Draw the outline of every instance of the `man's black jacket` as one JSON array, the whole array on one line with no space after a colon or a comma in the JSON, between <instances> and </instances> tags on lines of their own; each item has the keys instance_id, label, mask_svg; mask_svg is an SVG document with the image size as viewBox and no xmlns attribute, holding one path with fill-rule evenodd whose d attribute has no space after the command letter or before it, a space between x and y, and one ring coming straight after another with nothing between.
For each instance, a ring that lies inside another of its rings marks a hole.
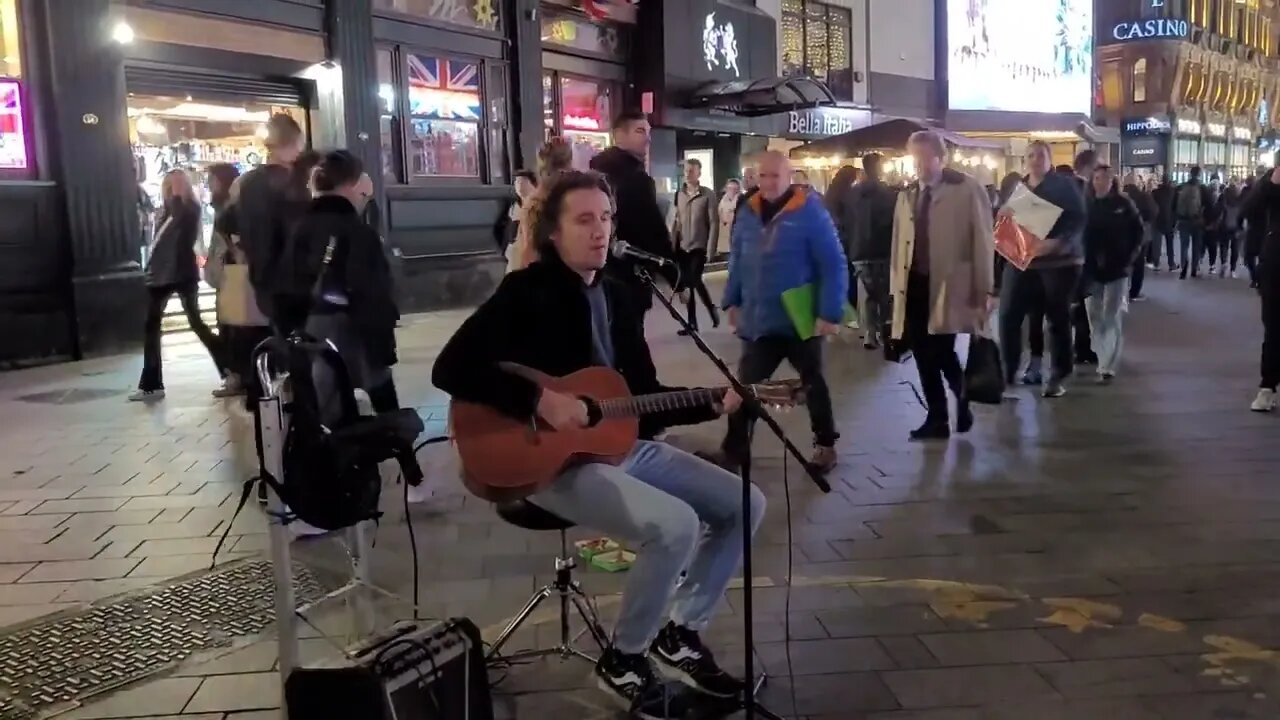
<instances>
[{"instance_id":1,"label":"man's black jacket","mask_svg":"<svg viewBox=\"0 0 1280 720\"><path fill-rule=\"evenodd\" d=\"M1242 206L1241 213L1250 223L1250 235L1257 239L1256 233L1261 233L1260 254L1262 269L1266 277L1273 278L1280 274L1280 204L1280 187L1273 183L1271 177L1272 172L1267 171L1253 185Z\"/></svg>"},{"instance_id":2,"label":"man's black jacket","mask_svg":"<svg viewBox=\"0 0 1280 720\"><path fill-rule=\"evenodd\" d=\"M308 307L311 313L338 312L348 315L359 333L365 352L374 365L388 367L396 363L396 341L394 332L399 313L395 303L392 275L379 233L365 222L348 199L337 196L321 196L316 198L296 224L282 251L278 266L276 291L278 295L290 298L300 307ZM345 296L349 304L344 308L330 306L322 300L327 292ZM331 237L334 241L334 253L328 266L324 266L323 259ZM312 297L318 286L320 298Z\"/></svg>"},{"instance_id":3,"label":"man's black jacket","mask_svg":"<svg viewBox=\"0 0 1280 720\"><path fill-rule=\"evenodd\" d=\"M590 163L590 168L605 175L614 194L616 206L614 223L617 238L636 248L662 257L673 258L674 254L665 217L658 204L655 182L646 171L642 160L632 153L617 147L611 147L595 156ZM607 269L612 276L634 284L633 261L611 258Z\"/></svg>"},{"instance_id":4,"label":"man's black jacket","mask_svg":"<svg viewBox=\"0 0 1280 720\"><path fill-rule=\"evenodd\" d=\"M506 275L496 292L467 319L442 350L433 368L432 384L459 400L483 404L515 418L533 417L541 390L534 383L500 369L499 362L514 362L553 376L562 376L594 365L591 314L582 279L554 256L543 259L522 270ZM613 279L601 278L609 308L616 369L624 376L633 396L681 389L660 384L631 293ZM641 418L641 436L650 438L665 427L709 421L717 416L710 407L669 411Z\"/></svg>"}]
</instances>

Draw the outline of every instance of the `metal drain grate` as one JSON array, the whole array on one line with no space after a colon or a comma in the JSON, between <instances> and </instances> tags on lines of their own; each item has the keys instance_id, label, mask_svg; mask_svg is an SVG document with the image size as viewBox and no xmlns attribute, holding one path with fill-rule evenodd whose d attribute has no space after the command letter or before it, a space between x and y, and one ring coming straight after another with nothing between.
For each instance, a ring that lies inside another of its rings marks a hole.
<instances>
[{"instance_id":1,"label":"metal drain grate","mask_svg":"<svg viewBox=\"0 0 1280 720\"><path fill-rule=\"evenodd\" d=\"M94 695L173 667L196 652L230 645L233 638L260 635L274 622L272 568L268 561L256 561L237 564L148 594L133 596L79 614L23 629L0 638L0 720L25 720L36 717L39 711ZM325 593L312 574L300 568L294 571L299 602L317 599Z\"/></svg>"}]
</instances>

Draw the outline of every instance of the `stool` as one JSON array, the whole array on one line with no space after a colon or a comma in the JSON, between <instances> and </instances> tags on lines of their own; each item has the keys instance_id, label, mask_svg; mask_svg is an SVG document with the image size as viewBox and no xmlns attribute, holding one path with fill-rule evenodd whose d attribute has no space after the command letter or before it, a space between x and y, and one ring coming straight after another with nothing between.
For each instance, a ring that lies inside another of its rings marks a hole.
<instances>
[{"instance_id":1,"label":"stool","mask_svg":"<svg viewBox=\"0 0 1280 720\"><path fill-rule=\"evenodd\" d=\"M577 566L576 558L569 552L566 533L574 524L527 501L523 500L496 505L497 514L505 521L517 527L534 531L558 531L560 536L561 551L555 562L555 578L553 582L536 591L521 611L506 627L492 645L486 658L490 663L498 658L500 650L530 617L543 602L555 596L559 597L560 644L551 649L522 651L511 656L504 656L502 660L508 662L558 655L563 659L578 658L595 664L597 659L574 646L575 637L570 635L570 604L586 624L586 632L590 633L602 652L608 645L608 640L590 600L573 577L573 571Z\"/></svg>"}]
</instances>

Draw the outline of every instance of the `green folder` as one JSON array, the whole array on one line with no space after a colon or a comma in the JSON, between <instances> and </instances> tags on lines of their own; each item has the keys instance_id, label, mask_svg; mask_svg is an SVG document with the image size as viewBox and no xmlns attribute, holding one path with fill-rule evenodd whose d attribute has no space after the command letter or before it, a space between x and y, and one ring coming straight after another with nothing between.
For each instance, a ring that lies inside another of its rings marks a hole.
<instances>
[{"instance_id":1,"label":"green folder","mask_svg":"<svg viewBox=\"0 0 1280 720\"><path fill-rule=\"evenodd\" d=\"M805 340L814 337L814 330L817 319L817 306L816 287L812 282L804 285L784 291L780 297L785 310L793 323L800 339ZM857 311L846 301L844 305L843 323L847 324L858 319Z\"/></svg>"}]
</instances>

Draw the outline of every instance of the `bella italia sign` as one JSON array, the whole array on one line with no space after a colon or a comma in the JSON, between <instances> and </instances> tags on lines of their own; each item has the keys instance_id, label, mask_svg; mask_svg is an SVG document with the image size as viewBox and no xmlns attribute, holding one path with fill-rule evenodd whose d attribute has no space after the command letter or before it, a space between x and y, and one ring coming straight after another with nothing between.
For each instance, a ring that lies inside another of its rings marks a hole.
<instances>
[{"instance_id":1,"label":"bella italia sign","mask_svg":"<svg viewBox=\"0 0 1280 720\"><path fill-rule=\"evenodd\" d=\"M1116 23L1111 32L1111 36L1115 41L1124 42L1148 39L1187 39L1190 35L1191 25L1187 20L1162 18L1128 22Z\"/></svg>"}]
</instances>

